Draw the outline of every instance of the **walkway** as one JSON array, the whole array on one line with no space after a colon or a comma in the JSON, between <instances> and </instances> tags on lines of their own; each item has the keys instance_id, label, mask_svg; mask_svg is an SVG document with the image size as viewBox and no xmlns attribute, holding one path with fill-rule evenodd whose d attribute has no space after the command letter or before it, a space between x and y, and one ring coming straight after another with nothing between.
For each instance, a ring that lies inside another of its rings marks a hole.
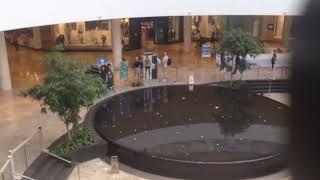
<instances>
[{"instance_id":1,"label":"walkway","mask_svg":"<svg viewBox=\"0 0 320 180\"><path fill-rule=\"evenodd\" d=\"M215 57L207 58L201 58L201 48L193 48L191 53L184 53L182 43L176 43L178 44L162 45L155 45L151 47L159 56L163 56L163 52L167 52L173 62L169 69L169 81L174 81L187 82L189 75L193 74L196 82L204 82L220 80L226 80L230 79L229 73L222 73L218 71L216 64ZM8 52L11 76L14 89L19 90L24 89L40 82L47 70L41 65L39 59L49 52L31 50L24 48L20 48L17 52L13 46L8 45ZM83 60L91 64L95 64L98 57L106 57L111 59L112 55L111 52L65 52L65 57L76 60ZM262 77L271 76L272 72L271 68L267 66L267 62L260 62L265 66L252 66L252 69L244 72L243 76L248 79L261 79ZM282 66L288 62L276 62L282 67L278 67L273 74L275 79L282 79L288 77L288 68ZM141 50L135 50L124 52L124 58L128 59L130 67L131 67L136 56L142 55L144 50L140 49ZM129 70L129 81L132 81L133 77L133 72L131 68ZM115 83L119 82L119 72L115 72ZM160 79L162 78L162 69L161 66L158 72ZM234 79L241 79L239 73Z\"/></svg>"},{"instance_id":2,"label":"walkway","mask_svg":"<svg viewBox=\"0 0 320 180\"><path fill-rule=\"evenodd\" d=\"M179 179L165 177L157 175L151 174L135 169L134 169L123 164L120 164L119 167L120 170L118 174L110 174L109 169L110 171L110 165L101 159L97 158L80 164L80 175L82 179L91 180L106 180L104 179L113 180L145 180L150 179L157 180L155 179L168 180L177 180ZM274 174L260 178L250 179L253 180L290 180L289 173L289 172L285 170ZM69 180L78 180L77 171L75 168L68 179Z\"/></svg>"}]
</instances>

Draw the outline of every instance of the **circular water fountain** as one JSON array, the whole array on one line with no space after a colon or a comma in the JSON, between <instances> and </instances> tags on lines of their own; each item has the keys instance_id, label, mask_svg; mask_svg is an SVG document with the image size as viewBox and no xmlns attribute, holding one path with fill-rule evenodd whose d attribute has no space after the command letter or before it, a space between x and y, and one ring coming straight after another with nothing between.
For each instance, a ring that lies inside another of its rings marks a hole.
<instances>
[{"instance_id":1,"label":"circular water fountain","mask_svg":"<svg viewBox=\"0 0 320 180\"><path fill-rule=\"evenodd\" d=\"M123 93L107 99L96 106L93 118L95 128L99 135L108 142L108 154L118 156L120 161L135 168L164 176L192 179L234 179L258 177L276 172L286 167L287 158L286 154L287 140L287 120L288 110L286 106L262 96L206 85L196 86L191 89L187 86L168 86L149 88Z\"/></svg>"}]
</instances>

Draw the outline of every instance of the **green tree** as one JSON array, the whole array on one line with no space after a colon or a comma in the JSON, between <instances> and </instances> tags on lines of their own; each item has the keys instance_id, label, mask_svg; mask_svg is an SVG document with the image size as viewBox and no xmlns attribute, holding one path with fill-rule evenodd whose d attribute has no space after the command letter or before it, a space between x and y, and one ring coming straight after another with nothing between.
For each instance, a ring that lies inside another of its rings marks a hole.
<instances>
[{"instance_id":1,"label":"green tree","mask_svg":"<svg viewBox=\"0 0 320 180\"><path fill-rule=\"evenodd\" d=\"M232 60L232 62L234 58L238 53L242 58L239 65L238 63L237 65L239 70L241 74L247 69L249 68L249 66L245 59L248 54L257 54L262 53L263 49L262 50L262 45L257 42L251 33L247 32L245 32L239 28L237 29L233 29L224 33L224 36L222 42L221 41L221 46L218 52L221 54L223 53L227 53L231 55ZM231 82L233 78L232 68L233 70L233 66L234 62L233 61L231 67L227 67L227 71L231 71Z\"/></svg>"},{"instance_id":2,"label":"green tree","mask_svg":"<svg viewBox=\"0 0 320 180\"><path fill-rule=\"evenodd\" d=\"M43 57L42 62L48 70L48 72L44 78L42 83L27 90L22 94L26 97L30 97L40 102L42 113L46 113L48 110L58 115L61 120L65 123L69 140L71 140L71 136L69 126L77 127L80 119L79 113L81 107L87 107L93 104L94 100L106 94L107 92L106 86L102 79L90 74L85 73L89 65L75 60L66 59L62 53L58 52L53 52Z\"/></svg>"}]
</instances>

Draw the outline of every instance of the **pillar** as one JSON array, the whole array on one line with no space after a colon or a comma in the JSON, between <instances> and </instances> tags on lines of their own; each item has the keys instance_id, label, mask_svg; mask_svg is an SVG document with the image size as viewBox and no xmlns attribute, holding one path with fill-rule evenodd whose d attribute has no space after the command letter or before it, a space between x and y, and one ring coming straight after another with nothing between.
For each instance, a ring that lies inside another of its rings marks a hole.
<instances>
[{"instance_id":1,"label":"pillar","mask_svg":"<svg viewBox=\"0 0 320 180\"><path fill-rule=\"evenodd\" d=\"M7 51L5 38L4 33L5 32L0 32L0 89L5 91L10 90L12 89L10 73L9 68Z\"/></svg>"},{"instance_id":2,"label":"pillar","mask_svg":"<svg viewBox=\"0 0 320 180\"><path fill-rule=\"evenodd\" d=\"M187 52L191 52L192 48L192 38L191 40L192 36L192 16L185 16L184 19L184 51Z\"/></svg>"},{"instance_id":3,"label":"pillar","mask_svg":"<svg viewBox=\"0 0 320 180\"><path fill-rule=\"evenodd\" d=\"M121 26L121 20L119 19L115 19L111 20L111 33L112 45L112 49L114 65L115 67L119 67L120 64L122 60L122 49Z\"/></svg>"}]
</instances>

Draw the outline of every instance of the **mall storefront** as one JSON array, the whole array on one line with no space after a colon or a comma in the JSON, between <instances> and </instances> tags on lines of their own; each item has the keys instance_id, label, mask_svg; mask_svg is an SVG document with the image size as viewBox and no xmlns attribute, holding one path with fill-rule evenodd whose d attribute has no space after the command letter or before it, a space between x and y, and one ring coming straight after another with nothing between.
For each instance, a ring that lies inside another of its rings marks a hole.
<instances>
[{"instance_id":1,"label":"mall storefront","mask_svg":"<svg viewBox=\"0 0 320 180\"><path fill-rule=\"evenodd\" d=\"M183 41L183 17L153 17L151 18L127 18L121 19L122 41L123 48L126 50L133 49L138 49L142 48L144 43L149 42L156 44L165 44ZM111 49L112 45L111 30L111 24L109 20L102 20L98 21L77 22L73 23L59 24L54 26L55 35L63 34L65 38L65 47L81 48L85 47L92 48L101 48L104 44L106 49ZM105 39L105 45L103 40L103 36Z\"/></svg>"},{"instance_id":2,"label":"mall storefront","mask_svg":"<svg viewBox=\"0 0 320 180\"><path fill-rule=\"evenodd\" d=\"M29 28L14 31L17 37L18 44L37 49L49 49L55 46L57 35L63 35L65 48L74 50L83 49L112 50L111 25L110 20L93 21L68 23L55 25ZM294 34L293 30L294 22L294 17L290 16L192 16L192 40L197 41L200 37L209 40L214 36L218 41L222 39L224 31L235 28L240 28L253 34L256 38L262 42L277 42L290 46L286 44L294 39ZM127 18L121 19L121 31L123 49L125 50L145 48L144 44L165 44L183 42L184 38L184 24L182 16L170 17L131 18ZM6 33L7 40L12 41L13 30Z\"/></svg>"}]
</instances>

